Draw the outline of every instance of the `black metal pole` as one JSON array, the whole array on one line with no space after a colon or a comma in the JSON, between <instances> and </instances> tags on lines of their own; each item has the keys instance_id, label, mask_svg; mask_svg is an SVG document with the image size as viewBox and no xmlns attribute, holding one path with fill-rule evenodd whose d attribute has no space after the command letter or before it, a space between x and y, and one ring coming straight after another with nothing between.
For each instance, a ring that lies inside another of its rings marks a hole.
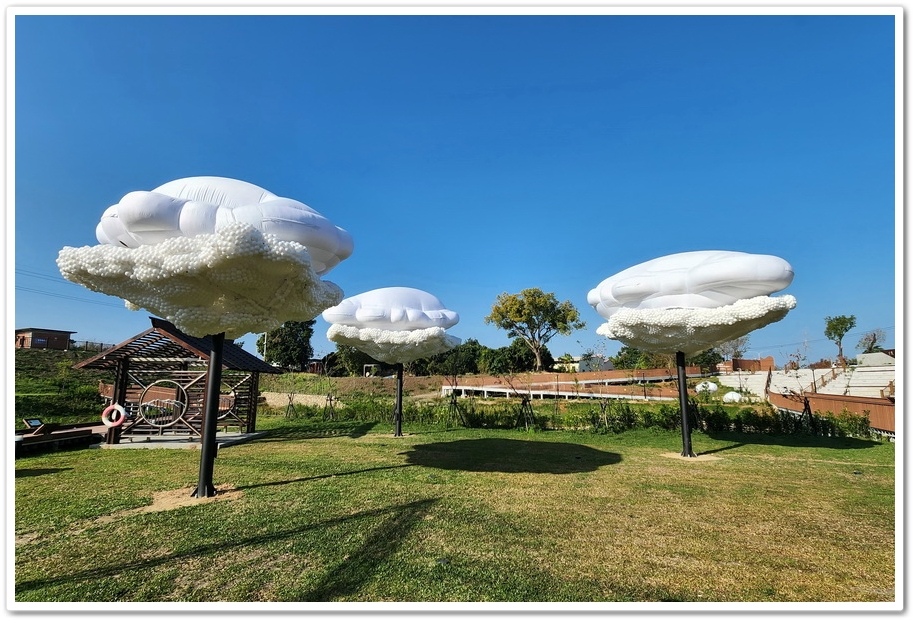
<instances>
[{"instance_id":1,"label":"black metal pole","mask_svg":"<svg viewBox=\"0 0 916 623\"><path fill-rule=\"evenodd\" d=\"M191 496L201 498L215 496L216 492L213 483L213 470L217 449L216 436L220 394L222 365L223 346L225 333L211 335L211 353L207 375L205 411L203 421L201 447L201 455L198 484Z\"/></svg>"},{"instance_id":2,"label":"black metal pole","mask_svg":"<svg viewBox=\"0 0 916 623\"><path fill-rule=\"evenodd\" d=\"M686 377L686 371L685 354L679 350L676 354L676 360L678 380L678 389L682 421L682 435L683 447L681 456L688 457L697 457L692 449L690 425L688 411L688 403Z\"/></svg>"},{"instance_id":3,"label":"black metal pole","mask_svg":"<svg viewBox=\"0 0 916 623\"><path fill-rule=\"evenodd\" d=\"M394 436L398 437L402 436L402 403L403 381L403 363L397 363L397 383L395 403L395 410L394 417L395 425Z\"/></svg>"}]
</instances>

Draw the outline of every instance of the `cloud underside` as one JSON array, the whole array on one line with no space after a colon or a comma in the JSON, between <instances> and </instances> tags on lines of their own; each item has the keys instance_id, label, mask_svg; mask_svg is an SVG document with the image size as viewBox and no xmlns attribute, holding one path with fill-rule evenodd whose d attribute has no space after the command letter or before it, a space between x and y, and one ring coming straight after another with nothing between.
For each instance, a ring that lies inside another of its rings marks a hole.
<instances>
[{"instance_id":1,"label":"cloud underside","mask_svg":"<svg viewBox=\"0 0 916 623\"><path fill-rule=\"evenodd\" d=\"M694 355L782 319L796 306L795 296L785 295L778 297L761 296L740 300L730 305L714 308L620 309L597 329L597 333L635 348L649 352L662 353L683 352L687 355Z\"/></svg>"},{"instance_id":2,"label":"cloud underside","mask_svg":"<svg viewBox=\"0 0 916 623\"><path fill-rule=\"evenodd\" d=\"M450 350L461 343L460 339L449 335L440 327L412 330L390 330L374 328L361 328L340 324L332 324L327 332L327 338L336 343L353 347L379 361L390 364L405 363L432 356Z\"/></svg>"},{"instance_id":3,"label":"cloud underside","mask_svg":"<svg viewBox=\"0 0 916 623\"><path fill-rule=\"evenodd\" d=\"M122 298L130 310L144 309L171 322L185 333L199 337L223 333L231 339L275 329L287 321L310 321L325 309L339 303L344 294L336 284L321 280L312 267L308 249L299 243L280 240L249 225L234 224L214 234L172 238L157 244L131 248L103 245L76 248L67 246L59 252L57 263L63 277L91 290Z\"/></svg>"}]
</instances>

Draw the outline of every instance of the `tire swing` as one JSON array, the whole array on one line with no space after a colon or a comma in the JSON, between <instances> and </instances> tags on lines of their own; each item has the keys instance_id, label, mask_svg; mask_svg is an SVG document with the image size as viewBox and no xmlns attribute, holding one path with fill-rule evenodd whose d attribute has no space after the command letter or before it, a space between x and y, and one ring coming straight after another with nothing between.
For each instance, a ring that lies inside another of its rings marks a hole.
<instances>
[{"instance_id":1,"label":"tire swing","mask_svg":"<svg viewBox=\"0 0 916 623\"><path fill-rule=\"evenodd\" d=\"M122 425L126 418L126 411L119 403L113 403L103 410L101 417L103 423L108 429ZM112 412L117 412L117 416L113 418L111 416Z\"/></svg>"}]
</instances>

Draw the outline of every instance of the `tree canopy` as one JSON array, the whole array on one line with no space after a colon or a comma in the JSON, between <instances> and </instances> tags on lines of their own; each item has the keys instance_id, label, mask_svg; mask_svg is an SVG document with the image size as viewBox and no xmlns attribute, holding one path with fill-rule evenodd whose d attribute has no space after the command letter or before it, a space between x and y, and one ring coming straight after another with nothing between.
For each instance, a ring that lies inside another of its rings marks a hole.
<instances>
[{"instance_id":1,"label":"tree canopy","mask_svg":"<svg viewBox=\"0 0 916 623\"><path fill-rule=\"evenodd\" d=\"M842 341L845 336L856 324L856 318L853 314L848 316L829 316L825 318L825 336L836 344L838 348L838 359L843 360L844 358L843 354Z\"/></svg>"},{"instance_id":2,"label":"tree canopy","mask_svg":"<svg viewBox=\"0 0 916 623\"><path fill-rule=\"evenodd\" d=\"M546 293L537 288L527 288L516 294L501 293L498 297L485 321L507 331L509 338L521 338L535 356L535 370L539 371L544 369L544 362L542 358L542 349L552 337L558 334L567 335L586 326L580 318L577 310L570 301L559 302L553 293Z\"/></svg>"},{"instance_id":3,"label":"tree canopy","mask_svg":"<svg viewBox=\"0 0 916 623\"><path fill-rule=\"evenodd\" d=\"M288 321L276 329L259 336L256 345L257 351L267 362L290 371L302 371L308 369L308 364L313 355L313 350L310 343L313 333L315 320L308 321Z\"/></svg>"}]
</instances>

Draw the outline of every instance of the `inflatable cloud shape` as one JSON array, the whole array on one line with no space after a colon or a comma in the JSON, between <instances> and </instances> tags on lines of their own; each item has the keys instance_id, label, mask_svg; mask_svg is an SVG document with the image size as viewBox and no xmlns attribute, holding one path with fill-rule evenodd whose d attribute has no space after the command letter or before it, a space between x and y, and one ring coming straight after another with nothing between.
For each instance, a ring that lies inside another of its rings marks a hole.
<instances>
[{"instance_id":1,"label":"inflatable cloud shape","mask_svg":"<svg viewBox=\"0 0 916 623\"><path fill-rule=\"evenodd\" d=\"M372 290L346 299L322 313L322 317L332 324L327 333L327 338L337 343L352 346L378 360L390 364L405 363L444 352L460 344L460 339L448 335L444 330L458 323L458 313L445 308L438 298L422 290L403 287L391 287Z\"/></svg>"},{"instance_id":2,"label":"inflatable cloud shape","mask_svg":"<svg viewBox=\"0 0 916 623\"><path fill-rule=\"evenodd\" d=\"M715 392L718 390L718 386L714 383L710 381L704 381L697 384L695 388L697 392Z\"/></svg>"},{"instance_id":3,"label":"inflatable cloud shape","mask_svg":"<svg viewBox=\"0 0 916 623\"><path fill-rule=\"evenodd\" d=\"M133 248L105 244L80 248L66 247L59 252L57 264L64 277L91 290L121 297L132 311L144 308L168 320L181 330L195 337L223 333L231 340L248 333L268 332L289 320L310 321L324 309L341 301L344 294L337 285L321 280L312 267L312 257L308 249L299 243L283 240L245 223L234 223L221 228L218 233L168 238L157 244L147 244Z\"/></svg>"},{"instance_id":4,"label":"inflatable cloud shape","mask_svg":"<svg viewBox=\"0 0 916 623\"><path fill-rule=\"evenodd\" d=\"M283 241L297 242L309 250L312 269L322 276L353 253L353 241L348 232L336 226L311 207L292 199L279 197L264 189L244 181L219 177L189 177L169 182L150 191L134 191L124 196L119 203L105 210L95 231L99 243L131 248L160 243L167 239L216 233L236 223L244 223Z\"/></svg>"},{"instance_id":5,"label":"inflatable cloud shape","mask_svg":"<svg viewBox=\"0 0 916 623\"><path fill-rule=\"evenodd\" d=\"M449 335L440 327L412 330L386 330L375 328L361 328L338 324L334 324L327 330L327 338L333 342L351 346L369 355L375 360L390 364L406 363L441 353L453 348L461 343L460 339Z\"/></svg>"},{"instance_id":6,"label":"inflatable cloud shape","mask_svg":"<svg viewBox=\"0 0 916 623\"><path fill-rule=\"evenodd\" d=\"M346 299L336 306L323 312L322 316L327 322L367 328L371 327L395 330L409 330L435 327L448 328L458 323L459 317L457 313L448 309L433 295L418 289L403 287L390 287L369 291Z\"/></svg>"},{"instance_id":7,"label":"inflatable cloud shape","mask_svg":"<svg viewBox=\"0 0 916 623\"><path fill-rule=\"evenodd\" d=\"M794 278L793 269L786 261L775 256L726 251L694 251L664 256L628 268L606 279L588 293L587 300L603 318L609 318L619 309L715 308L734 303L739 300L773 293L786 288Z\"/></svg>"},{"instance_id":8,"label":"inflatable cloud shape","mask_svg":"<svg viewBox=\"0 0 916 623\"><path fill-rule=\"evenodd\" d=\"M740 403L742 400L742 395L737 392L732 391L727 393L722 397L723 403Z\"/></svg>"},{"instance_id":9,"label":"inflatable cloud shape","mask_svg":"<svg viewBox=\"0 0 916 623\"><path fill-rule=\"evenodd\" d=\"M774 298L767 295L789 286L794 276L793 268L779 257L724 251L696 251L665 256L629 268L606 279L588 293L587 300L608 322L598 328L598 333L648 352L683 352L690 356L782 319L796 304L795 298L789 295Z\"/></svg>"}]
</instances>

